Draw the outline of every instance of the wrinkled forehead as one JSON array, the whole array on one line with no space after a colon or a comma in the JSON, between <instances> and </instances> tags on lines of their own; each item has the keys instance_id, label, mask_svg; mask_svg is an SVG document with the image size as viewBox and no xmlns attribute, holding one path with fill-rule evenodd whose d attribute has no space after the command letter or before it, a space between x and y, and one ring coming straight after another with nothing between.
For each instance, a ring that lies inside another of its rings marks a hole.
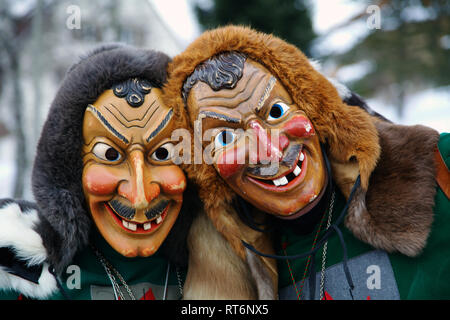
<instances>
[{"instance_id":1,"label":"wrinkled forehead","mask_svg":"<svg viewBox=\"0 0 450 320\"><path fill-rule=\"evenodd\" d=\"M136 143L145 145L152 144L156 140L160 141L162 137L170 136L170 127L172 116L172 109L165 106L160 99L162 93L160 89L156 88L151 88L145 93L139 96L125 95L117 92L116 88L104 91L94 103L88 106L85 112L83 127L83 135L85 143L89 143L95 136L105 136L125 146ZM137 103L140 98L142 100Z\"/></svg>"},{"instance_id":2,"label":"wrinkled forehead","mask_svg":"<svg viewBox=\"0 0 450 320\"><path fill-rule=\"evenodd\" d=\"M191 116L196 120L201 110L213 108L239 109L244 112L252 112L257 113L273 90L282 91L287 95L283 87L265 66L249 58L247 58L243 66L242 77L236 83L235 88L223 88L215 91L211 86L204 82L198 81L192 88L188 96L187 102L188 110Z\"/></svg>"}]
</instances>

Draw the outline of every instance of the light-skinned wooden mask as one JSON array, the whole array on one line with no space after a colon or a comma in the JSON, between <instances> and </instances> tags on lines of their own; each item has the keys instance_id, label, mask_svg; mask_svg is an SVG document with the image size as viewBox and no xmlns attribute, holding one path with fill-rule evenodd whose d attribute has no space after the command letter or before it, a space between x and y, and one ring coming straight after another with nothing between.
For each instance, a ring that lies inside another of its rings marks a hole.
<instances>
[{"instance_id":1,"label":"light-skinned wooden mask","mask_svg":"<svg viewBox=\"0 0 450 320\"><path fill-rule=\"evenodd\" d=\"M161 91L142 79L129 79L104 92L93 104L88 106L85 112L83 124L83 161L82 184L85 197L94 222L100 233L115 250L126 257L146 257L154 254L166 238L178 216L182 205L183 193L186 187L186 179L182 170L171 162L173 145L170 138L173 129L172 110L164 105L160 99Z\"/></svg>"}]
</instances>

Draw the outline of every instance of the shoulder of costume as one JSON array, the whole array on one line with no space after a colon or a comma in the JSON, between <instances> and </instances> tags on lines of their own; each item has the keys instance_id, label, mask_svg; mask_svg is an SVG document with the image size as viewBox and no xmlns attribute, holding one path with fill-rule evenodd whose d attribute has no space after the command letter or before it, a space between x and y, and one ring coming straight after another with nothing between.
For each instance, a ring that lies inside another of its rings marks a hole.
<instances>
[{"instance_id":1,"label":"shoulder of costume","mask_svg":"<svg viewBox=\"0 0 450 320\"><path fill-rule=\"evenodd\" d=\"M11 290L30 298L37 299L44 299L53 294L57 289L57 282L47 262L47 252L43 244L42 237L35 229L39 222L39 217L37 208L35 204L24 200L0 199L0 290L8 291Z\"/></svg>"}]
</instances>

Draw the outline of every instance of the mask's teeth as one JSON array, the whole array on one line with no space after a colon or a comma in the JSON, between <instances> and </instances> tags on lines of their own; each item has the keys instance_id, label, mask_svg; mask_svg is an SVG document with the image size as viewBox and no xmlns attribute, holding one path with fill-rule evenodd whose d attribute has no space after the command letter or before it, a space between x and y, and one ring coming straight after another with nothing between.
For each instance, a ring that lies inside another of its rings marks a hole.
<instances>
[{"instance_id":1,"label":"mask's teeth","mask_svg":"<svg viewBox=\"0 0 450 320\"><path fill-rule=\"evenodd\" d=\"M304 156L303 152L301 152L299 160L301 163L303 161L305 156Z\"/></svg>"},{"instance_id":2,"label":"mask's teeth","mask_svg":"<svg viewBox=\"0 0 450 320\"><path fill-rule=\"evenodd\" d=\"M299 166L297 164L293 172L295 176L298 176L301 172L301 170Z\"/></svg>"},{"instance_id":3,"label":"mask's teeth","mask_svg":"<svg viewBox=\"0 0 450 320\"><path fill-rule=\"evenodd\" d=\"M160 224L162 222L162 218L160 214L156 220L156 224Z\"/></svg>"},{"instance_id":4,"label":"mask's teeth","mask_svg":"<svg viewBox=\"0 0 450 320\"><path fill-rule=\"evenodd\" d=\"M151 222L149 222L144 224L143 225L143 229L145 230L149 230L151 227Z\"/></svg>"},{"instance_id":5,"label":"mask's teeth","mask_svg":"<svg viewBox=\"0 0 450 320\"><path fill-rule=\"evenodd\" d=\"M288 181L286 177L285 176L278 179L274 180L273 181L276 186L280 186L280 185L282 186L288 184Z\"/></svg>"},{"instance_id":6,"label":"mask's teeth","mask_svg":"<svg viewBox=\"0 0 450 320\"><path fill-rule=\"evenodd\" d=\"M128 229L134 231L138 230L137 229L137 225L135 223L124 221L126 220L122 220L123 226Z\"/></svg>"}]
</instances>

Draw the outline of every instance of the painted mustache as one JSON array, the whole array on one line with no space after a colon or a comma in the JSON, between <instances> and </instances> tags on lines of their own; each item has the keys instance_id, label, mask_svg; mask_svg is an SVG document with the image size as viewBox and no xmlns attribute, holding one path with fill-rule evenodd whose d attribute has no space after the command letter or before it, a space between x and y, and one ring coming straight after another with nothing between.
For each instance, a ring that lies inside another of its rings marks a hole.
<instances>
[{"instance_id":1,"label":"painted mustache","mask_svg":"<svg viewBox=\"0 0 450 320\"><path fill-rule=\"evenodd\" d=\"M135 209L124 204L117 200L112 200L108 202L109 205L114 211L116 213L123 218L128 220L132 220L136 213L136 209ZM145 215L148 220L152 220L158 216L162 213L169 203L169 200L160 200L157 204L146 210Z\"/></svg>"},{"instance_id":2,"label":"painted mustache","mask_svg":"<svg viewBox=\"0 0 450 320\"><path fill-rule=\"evenodd\" d=\"M268 176L272 176L278 173L279 168L280 164L284 165L288 167L292 167L297 159L299 154L302 149L302 145L297 144L292 146L288 149L286 155L282 158L281 163L276 162L265 166L263 165L252 167L247 167L247 172L253 175L258 176L262 176L266 177Z\"/></svg>"}]
</instances>

